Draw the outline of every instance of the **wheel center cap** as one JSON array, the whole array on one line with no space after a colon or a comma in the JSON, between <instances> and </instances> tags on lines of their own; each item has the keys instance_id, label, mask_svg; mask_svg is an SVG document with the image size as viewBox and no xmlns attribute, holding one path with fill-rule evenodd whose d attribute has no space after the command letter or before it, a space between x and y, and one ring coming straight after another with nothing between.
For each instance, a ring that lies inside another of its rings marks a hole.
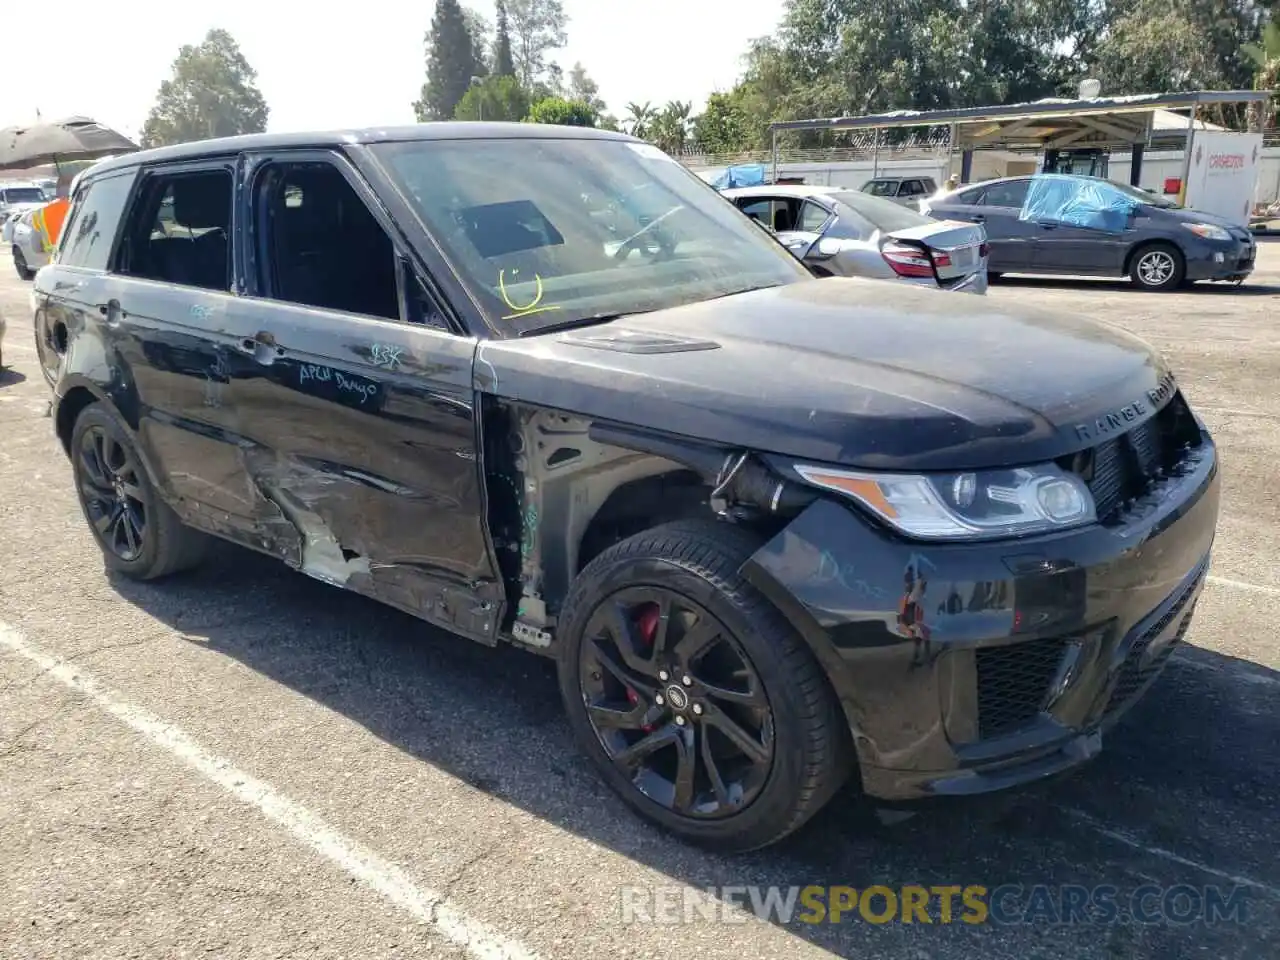
<instances>
[{"instance_id":1,"label":"wheel center cap","mask_svg":"<svg viewBox=\"0 0 1280 960\"><path fill-rule=\"evenodd\" d=\"M674 710L681 711L685 710L689 704L689 697L685 690L681 687L676 685L671 685L666 690L666 695L668 703Z\"/></svg>"}]
</instances>

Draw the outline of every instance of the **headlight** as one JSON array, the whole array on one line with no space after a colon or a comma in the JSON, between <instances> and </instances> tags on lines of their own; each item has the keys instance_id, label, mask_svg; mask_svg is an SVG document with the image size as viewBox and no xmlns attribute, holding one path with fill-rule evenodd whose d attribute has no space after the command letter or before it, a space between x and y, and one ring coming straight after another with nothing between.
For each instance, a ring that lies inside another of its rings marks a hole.
<instances>
[{"instance_id":1,"label":"headlight","mask_svg":"<svg viewBox=\"0 0 1280 960\"><path fill-rule=\"evenodd\" d=\"M1207 239L1221 241L1230 241L1232 238L1230 233L1222 227L1213 224L1197 223L1187 223L1183 222L1182 226L1201 237Z\"/></svg>"},{"instance_id":2,"label":"headlight","mask_svg":"<svg viewBox=\"0 0 1280 960\"><path fill-rule=\"evenodd\" d=\"M1002 470L925 475L866 473L809 465L795 465L797 473L814 486L849 496L893 527L912 538L954 540L985 539L1065 529L1096 521L1095 504L1087 486L1079 477L1050 465Z\"/></svg>"}]
</instances>

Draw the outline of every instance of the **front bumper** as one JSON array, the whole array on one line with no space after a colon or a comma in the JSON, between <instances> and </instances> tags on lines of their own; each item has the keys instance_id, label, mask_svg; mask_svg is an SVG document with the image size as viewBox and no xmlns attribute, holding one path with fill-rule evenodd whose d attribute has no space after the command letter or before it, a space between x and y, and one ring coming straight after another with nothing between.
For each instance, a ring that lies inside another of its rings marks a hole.
<instances>
[{"instance_id":1,"label":"front bumper","mask_svg":"<svg viewBox=\"0 0 1280 960\"><path fill-rule=\"evenodd\" d=\"M1186 278L1191 281L1210 280L1240 280L1246 278L1253 272L1256 258L1256 244L1250 234L1228 242L1200 244L1195 250L1189 251L1186 264Z\"/></svg>"},{"instance_id":2,"label":"front bumper","mask_svg":"<svg viewBox=\"0 0 1280 960\"><path fill-rule=\"evenodd\" d=\"M1103 734L1150 685L1186 632L1206 574L1219 510L1219 479L1216 449L1206 432L1178 476L1155 487L1113 527L1093 526L1069 533L980 544L922 544L891 537L844 503L819 499L749 560L743 571L801 630L831 680L854 736L865 792L888 801L984 793L1051 776L1077 765L1100 751Z\"/></svg>"}]
</instances>

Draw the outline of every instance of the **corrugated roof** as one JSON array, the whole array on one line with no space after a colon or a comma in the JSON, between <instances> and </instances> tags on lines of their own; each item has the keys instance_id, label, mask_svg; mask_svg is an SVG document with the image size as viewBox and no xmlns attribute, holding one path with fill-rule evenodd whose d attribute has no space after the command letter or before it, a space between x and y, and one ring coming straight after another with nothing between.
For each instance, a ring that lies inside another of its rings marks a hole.
<instances>
[{"instance_id":1,"label":"corrugated roof","mask_svg":"<svg viewBox=\"0 0 1280 960\"><path fill-rule=\"evenodd\" d=\"M1131 113L1149 113L1159 109L1188 109L1201 105L1265 101L1272 95L1270 91L1237 90L1219 91L1201 91L1080 99L1048 98L1025 103L929 111L900 110L871 115L774 122L769 129L776 131L819 130L840 130L989 122L1042 118L1063 118Z\"/></svg>"}]
</instances>

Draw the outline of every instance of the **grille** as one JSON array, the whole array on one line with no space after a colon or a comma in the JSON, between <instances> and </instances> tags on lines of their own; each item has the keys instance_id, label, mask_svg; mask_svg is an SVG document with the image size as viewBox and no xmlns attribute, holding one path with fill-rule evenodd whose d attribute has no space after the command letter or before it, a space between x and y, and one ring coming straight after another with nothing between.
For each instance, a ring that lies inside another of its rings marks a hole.
<instances>
[{"instance_id":1,"label":"grille","mask_svg":"<svg viewBox=\"0 0 1280 960\"><path fill-rule=\"evenodd\" d=\"M1194 603L1188 606L1188 601L1204 575L1203 571L1182 593L1170 609L1154 624L1137 637L1132 644L1120 669L1118 677L1104 712L1109 715L1130 700L1151 680L1158 674L1175 649L1183 640L1191 622L1194 611ZM1148 646L1178 618L1181 618L1174 637L1150 662L1144 664L1142 660Z\"/></svg>"},{"instance_id":2,"label":"grille","mask_svg":"<svg viewBox=\"0 0 1280 960\"><path fill-rule=\"evenodd\" d=\"M1199 430L1180 392L1154 416L1130 430L1074 458L1069 466L1086 480L1095 501L1099 523L1115 523L1127 504L1148 492L1154 482L1177 464L1187 446L1199 443Z\"/></svg>"},{"instance_id":3,"label":"grille","mask_svg":"<svg viewBox=\"0 0 1280 960\"><path fill-rule=\"evenodd\" d=\"M1034 719L1044 704L1049 688L1061 664L1067 640L1059 637L1030 640L997 647L979 649L976 654L978 692L979 736L985 739L1013 731Z\"/></svg>"}]
</instances>

